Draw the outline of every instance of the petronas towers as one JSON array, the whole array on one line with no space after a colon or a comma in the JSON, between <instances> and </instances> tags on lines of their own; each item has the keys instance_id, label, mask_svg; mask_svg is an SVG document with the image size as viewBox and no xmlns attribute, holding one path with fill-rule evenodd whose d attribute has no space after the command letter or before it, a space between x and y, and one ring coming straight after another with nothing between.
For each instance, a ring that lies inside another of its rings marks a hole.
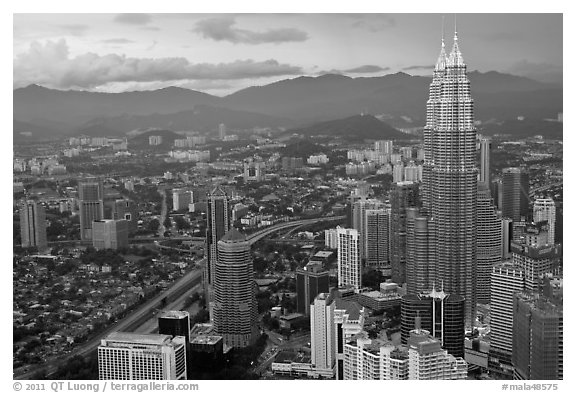
<instances>
[{"instance_id":1,"label":"petronas towers","mask_svg":"<svg viewBox=\"0 0 576 393\"><path fill-rule=\"evenodd\" d=\"M466 68L458 43L457 33L455 33L452 51L447 55L442 39L442 48L433 75L427 107L427 119L424 131L424 146L425 154L423 168L422 201L421 217L427 219L427 275L419 280L418 286L442 288L448 293L460 295L466 299L466 325L472 327L475 317L476 300L477 206L477 198L478 170L476 164L476 130L474 126L473 105Z\"/></svg>"}]
</instances>

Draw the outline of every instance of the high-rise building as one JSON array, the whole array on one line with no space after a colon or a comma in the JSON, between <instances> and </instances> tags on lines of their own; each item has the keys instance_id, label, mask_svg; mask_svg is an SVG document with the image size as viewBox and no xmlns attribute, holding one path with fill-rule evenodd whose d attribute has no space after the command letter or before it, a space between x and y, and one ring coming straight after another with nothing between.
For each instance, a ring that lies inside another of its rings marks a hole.
<instances>
[{"instance_id":1,"label":"high-rise building","mask_svg":"<svg viewBox=\"0 0 576 393\"><path fill-rule=\"evenodd\" d=\"M112 205L112 213L111 218L114 220L120 220L125 219L128 223L128 228L129 234L136 232L138 224L138 213L136 205L133 200L125 199L116 199Z\"/></svg>"},{"instance_id":2,"label":"high-rise building","mask_svg":"<svg viewBox=\"0 0 576 393\"><path fill-rule=\"evenodd\" d=\"M354 229L344 228L337 228L338 238L338 253L337 257L338 267L338 286L345 286L350 285L357 291L361 288L362 268L360 257L360 237L358 231Z\"/></svg>"},{"instance_id":3,"label":"high-rise building","mask_svg":"<svg viewBox=\"0 0 576 393\"><path fill-rule=\"evenodd\" d=\"M169 335L114 332L102 339L98 351L98 368L100 380L186 380L186 345L184 337L178 336L173 338Z\"/></svg>"},{"instance_id":4,"label":"high-rise building","mask_svg":"<svg viewBox=\"0 0 576 393\"><path fill-rule=\"evenodd\" d=\"M489 189L491 185L490 168L490 161L491 143L491 139L484 137L480 137L480 162L479 185L484 184L485 188Z\"/></svg>"},{"instance_id":5,"label":"high-rise building","mask_svg":"<svg viewBox=\"0 0 576 393\"><path fill-rule=\"evenodd\" d=\"M502 218L501 221L502 250L502 259L507 260L511 258L511 244L513 237L513 223L512 219L506 218Z\"/></svg>"},{"instance_id":6,"label":"high-rise building","mask_svg":"<svg viewBox=\"0 0 576 393\"><path fill-rule=\"evenodd\" d=\"M434 223L435 239L433 244L435 283L438 287L443 283L445 289L448 293L464 296L466 303L466 324L471 327L475 319L476 297L475 292L476 270L477 186L478 170L476 164L476 130L474 125L473 106L466 66L459 48L457 32L455 34L451 54L446 55L442 41L442 48L433 75L427 107L427 117L424 132L425 157L423 171L423 213L427 214Z\"/></svg>"},{"instance_id":7,"label":"high-rise building","mask_svg":"<svg viewBox=\"0 0 576 393\"><path fill-rule=\"evenodd\" d=\"M99 250L102 249L113 249L128 248L128 222L125 220L113 220L107 219L105 220L95 220L92 224L92 243L93 247Z\"/></svg>"},{"instance_id":8,"label":"high-rise building","mask_svg":"<svg viewBox=\"0 0 576 393\"><path fill-rule=\"evenodd\" d=\"M539 198L535 200L533 208L533 221L536 223L544 221L548 223L548 244L555 244L556 211L556 207L554 201L550 198Z\"/></svg>"},{"instance_id":9,"label":"high-rise building","mask_svg":"<svg viewBox=\"0 0 576 393\"><path fill-rule=\"evenodd\" d=\"M217 257L217 242L230 230L229 209L229 203L227 194L220 186L216 186L207 196L207 217L206 240L207 267L206 272L206 279L208 284L212 284L214 277L214 267Z\"/></svg>"},{"instance_id":10,"label":"high-rise building","mask_svg":"<svg viewBox=\"0 0 576 393\"><path fill-rule=\"evenodd\" d=\"M396 183L404 181L405 168L403 163L402 161L398 161L393 164L393 182Z\"/></svg>"},{"instance_id":11,"label":"high-rise building","mask_svg":"<svg viewBox=\"0 0 576 393\"><path fill-rule=\"evenodd\" d=\"M149 136L149 145L152 146L157 146L162 144L163 140L162 136L160 135L151 135L153 136Z\"/></svg>"},{"instance_id":12,"label":"high-rise building","mask_svg":"<svg viewBox=\"0 0 576 393\"><path fill-rule=\"evenodd\" d=\"M366 210L373 210L384 209L387 207L382 201L375 199L366 199L365 197L361 197L361 199L355 201L352 206L352 228L358 231L360 238L360 259L366 259L366 249L367 245L366 236Z\"/></svg>"},{"instance_id":13,"label":"high-rise building","mask_svg":"<svg viewBox=\"0 0 576 393\"><path fill-rule=\"evenodd\" d=\"M427 291L431 290L434 285L435 272L434 268L435 254L435 240L434 221L427 217L420 215L419 208L406 208L406 275L407 293L415 295ZM441 282L440 287L444 284Z\"/></svg>"},{"instance_id":14,"label":"high-rise building","mask_svg":"<svg viewBox=\"0 0 576 393\"><path fill-rule=\"evenodd\" d=\"M511 168L504 168L502 171L502 186L500 190L501 194L501 204L499 205L504 218L510 218L515 222L520 222L522 217L526 218L529 213L529 177L527 171L522 168L515 167Z\"/></svg>"},{"instance_id":15,"label":"high-rise building","mask_svg":"<svg viewBox=\"0 0 576 393\"><path fill-rule=\"evenodd\" d=\"M523 269L525 273L525 289L531 291L537 291L541 285L542 277L545 273L550 273L561 268L561 264L562 250L561 245L549 246L533 246L528 244L524 244L516 242L512 242L511 248L512 252L512 262L517 266Z\"/></svg>"},{"instance_id":16,"label":"high-rise building","mask_svg":"<svg viewBox=\"0 0 576 393\"><path fill-rule=\"evenodd\" d=\"M336 359L336 345L337 347L334 319L335 302L333 296L327 293L321 293L316 296L313 303L310 307L311 348L311 361L312 365L318 373L324 373L331 377L334 376Z\"/></svg>"},{"instance_id":17,"label":"high-rise building","mask_svg":"<svg viewBox=\"0 0 576 393\"><path fill-rule=\"evenodd\" d=\"M184 189L173 189L172 193L173 201L173 210L175 211L184 210L188 211L188 208L191 203L193 203L192 196L192 192L188 190Z\"/></svg>"},{"instance_id":18,"label":"high-rise building","mask_svg":"<svg viewBox=\"0 0 576 393\"><path fill-rule=\"evenodd\" d=\"M104 191L102 181L96 178L89 178L79 182L78 186L79 194L80 233L82 241L92 240L92 223L96 220L100 220L104 218Z\"/></svg>"},{"instance_id":19,"label":"high-rise building","mask_svg":"<svg viewBox=\"0 0 576 393\"><path fill-rule=\"evenodd\" d=\"M406 209L419 206L419 187L418 183L410 182L401 182L392 185L390 196L391 211L390 226L390 256L392 275L392 280L400 285L406 283Z\"/></svg>"},{"instance_id":20,"label":"high-rise building","mask_svg":"<svg viewBox=\"0 0 576 393\"><path fill-rule=\"evenodd\" d=\"M260 160L250 159L244 163L243 178L245 182L262 182L265 178L265 170L266 166L265 162Z\"/></svg>"},{"instance_id":21,"label":"high-rise building","mask_svg":"<svg viewBox=\"0 0 576 393\"><path fill-rule=\"evenodd\" d=\"M510 262L504 262L493 267L491 278L490 321L490 350L488 362L488 366L490 371L509 378L513 375L513 368L511 363L512 351L513 317L513 300L515 293L525 290L525 273L523 269Z\"/></svg>"},{"instance_id":22,"label":"high-rise building","mask_svg":"<svg viewBox=\"0 0 576 393\"><path fill-rule=\"evenodd\" d=\"M225 124L221 123L218 127L219 135L219 139L224 140L227 134L227 129Z\"/></svg>"},{"instance_id":23,"label":"high-rise building","mask_svg":"<svg viewBox=\"0 0 576 393\"><path fill-rule=\"evenodd\" d=\"M393 141L389 140L378 140L380 141L375 141L374 146L375 150L384 154L388 154L389 155L393 153Z\"/></svg>"},{"instance_id":24,"label":"high-rise building","mask_svg":"<svg viewBox=\"0 0 576 393\"><path fill-rule=\"evenodd\" d=\"M251 254L251 245L242 234L235 229L231 229L218 241L217 258L215 264L213 285L214 289L213 321L216 334L222 336L225 344L231 347L245 347L254 343L258 336L257 321L257 307L255 295L256 292Z\"/></svg>"},{"instance_id":25,"label":"high-rise building","mask_svg":"<svg viewBox=\"0 0 576 393\"><path fill-rule=\"evenodd\" d=\"M561 302L555 302L545 296L532 292L521 292L515 294L514 301L512 355L512 363L514 367L514 379L535 380L563 380L563 308Z\"/></svg>"},{"instance_id":26,"label":"high-rise building","mask_svg":"<svg viewBox=\"0 0 576 393\"><path fill-rule=\"evenodd\" d=\"M390 211L389 207L384 209L370 209L365 211L365 228L364 230L366 242L366 267L382 272L385 277L391 277L391 272L389 258L389 231Z\"/></svg>"},{"instance_id":27,"label":"high-rise building","mask_svg":"<svg viewBox=\"0 0 576 393\"><path fill-rule=\"evenodd\" d=\"M464 357L464 340L465 336L464 323L464 298L461 296L448 294L434 289L430 292L417 295L406 295L402 297L401 306L401 339L403 344L407 343L409 339L411 331L416 328L416 320L420 318L421 327L431 333L434 338L438 339L444 349L454 356L459 357Z\"/></svg>"},{"instance_id":28,"label":"high-rise building","mask_svg":"<svg viewBox=\"0 0 576 393\"><path fill-rule=\"evenodd\" d=\"M178 336L184 337L188 348L188 346L190 339L190 319L188 311L172 311L161 311L158 315L158 333L160 334L169 335L173 337Z\"/></svg>"},{"instance_id":29,"label":"high-rise building","mask_svg":"<svg viewBox=\"0 0 576 393\"><path fill-rule=\"evenodd\" d=\"M344 379L344 360L345 356L344 349L344 345L351 340L353 336L363 331L365 319L365 308L354 301L343 298L343 294L339 293L341 291L334 291L335 298L334 317L333 321L335 326L334 330L336 338L336 379L340 380Z\"/></svg>"},{"instance_id":30,"label":"high-rise building","mask_svg":"<svg viewBox=\"0 0 576 393\"><path fill-rule=\"evenodd\" d=\"M476 292L477 302L482 303L490 303L490 278L493 266L502 261L502 222L493 204L490 191L485 182L479 182L477 198L477 269Z\"/></svg>"},{"instance_id":31,"label":"high-rise building","mask_svg":"<svg viewBox=\"0 0 576 393\"><path fill-rule=\"evenodd\" d=\"M317 295L321 293L329 293L329 272L323 268L323 263L320 261L310 261L305 267L296 271L296 282L297 304L296 312L310 316L310 304L313 303Z\"/></svg>"},{"instance_id":32,"label":"high-rise building","mask_svg":"<svg viewBox=\"0 0 576 393\"><path fill-rule=\"evenodd\" d=\"M467 370L468 366L465 360L460 357L455 357L442 349L440 341L430 336L429 332L423 329L417 328L411 332L408 341L409 367L409 380L462 380L467 378Z\"/></svg>"},{"instance_id":33,"label":"high-rise building","mask_svg":"<svg viewBox=\"0 0 576 393\"><path fill-rule=\"evenodd\" d=\"M409 364L407 351L401 349L394 346L391 342L381 339L372 339L368 338L366 333L362 332L354 337L345 344L344 353L344 380L407 380L409 376Z\"/></svg>"},{"instance_id":34,"label":"high-rise building","mask_svg":"<svg viewBox=\"0 0 576 393\"><path fill-rule=\"evenodd\" d=\"M36 247L41 250L47 248L46 219L45 208L38 202L31 200L23 200L20 204L20 223L21 243L22 247Z\"/></svg>"}]
</instances>

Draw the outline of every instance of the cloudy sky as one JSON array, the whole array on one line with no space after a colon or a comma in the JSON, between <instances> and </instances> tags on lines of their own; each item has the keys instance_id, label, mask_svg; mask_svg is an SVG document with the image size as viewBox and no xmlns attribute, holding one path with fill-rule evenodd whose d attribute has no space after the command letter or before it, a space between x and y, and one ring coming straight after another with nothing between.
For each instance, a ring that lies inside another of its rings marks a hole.
<instances>
[{"instance_id":1,"label":"cloudy sky","mask_svg":"<svg viewBox=\"0 0 576 393\"><path fill-rule=\"evenodd\" d=\"M442 15L438 14L14 14L13 67L15 88L35 83L51 88L117 92L121 91L151 89L175 85L219 95L224 95L248 86L261 85L296 76L336 72L355 77L383 75L400 71L415 75L429 75L439 51L442 32ZM489 71L494 70L554 82L562 78L562 34L563 20L561 14L457 14L459 43L469 70ZM451 47L454 28L454 14L446 14L444 23L447 47Z\"/></svg>"}]
</instances>

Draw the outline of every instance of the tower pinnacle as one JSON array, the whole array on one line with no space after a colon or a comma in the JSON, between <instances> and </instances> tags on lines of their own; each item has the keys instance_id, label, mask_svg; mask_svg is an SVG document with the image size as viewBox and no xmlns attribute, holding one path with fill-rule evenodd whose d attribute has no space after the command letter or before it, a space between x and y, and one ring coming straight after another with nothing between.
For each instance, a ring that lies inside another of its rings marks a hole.
<instances>
[{"instance_id":1,"label":"tower pinnacle","mask_svg":"<svg viewBox=\"0 0 576 393\"><path fill-rule=\"evenodd\" d=\"M447 64L451 66L464 66L465 64L461 53L459 49L458 42L457 25L456 21L456 17L455 15L454 24L454 37L453 46L450 55L448 56L448 60Z\"/></svg>"},{"instance_id":2,"label":"tower pinnacle","mask_svg":"<svg viewBox=\"0 0 576 393\"><path fill-rule=\"evenodd\" d=\"M442 32L441 45L441 49L435 68L436 71L442 71L446 68L447 58L446 52L445 50L444 29L444 16L442 19Z\"/></svg>"}]
</instances>

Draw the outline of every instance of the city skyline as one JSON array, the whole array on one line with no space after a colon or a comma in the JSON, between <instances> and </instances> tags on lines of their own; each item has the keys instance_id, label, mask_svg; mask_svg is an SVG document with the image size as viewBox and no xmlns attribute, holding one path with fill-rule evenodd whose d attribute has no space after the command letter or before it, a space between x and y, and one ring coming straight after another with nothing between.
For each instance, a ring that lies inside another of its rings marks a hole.
<instances>
[{"instance_id":1,"label":"city skyline","mask_svg":"<svg viewBox=\"0 0 576 393\"><path fill-rule=\"evenodd\" d=\"M548 76L539 71L537 79L562 80L562 14L369 14L14 14L14 87L32 79L57 90L34 86L14 91L13 166L13 379L179 379L494 380L543 378L562 381L564 373L563 296L563 87L498 72L477 73L485 67L503 67L528 53L522 42L532 40L530 63L545 57ZM177 88L142 93L100 94L95 92L157 88L166 83L213 92L294 77L226 99ZM192 45L204 62L178 52L182 45ZM154 34L163 36L148 47L137 47ZM324 72L348 74L357 78L323 76ZM195 37L185 44L180 41L183 31ZM365 77L400 71L386 78ZM92 92L61 91L57 89L86 89Z\"/></svg>"},{"instance_id":2,"label":"city skyline","mask_svg":"<svg viewBox=\"0 0 576 393\"><path fill-rule=\"evenodd\" d=\"M268 84L282 79L338 73L354 77L373 77L399 72L428 76L435 55L432 49L441 37L442 28L450 46L456 18L459 26L460 37L470 54L467 58L472 70L503 72L547 82L562 83L562 14L359 14L15 14L13 58L14 72L14 89L34 83L53 88L113 92L156 89L169 86L179 86L222 96L250 86ZM490 47L490 56L486 56L486 47Z\"/></svg>"}]
</instances>

